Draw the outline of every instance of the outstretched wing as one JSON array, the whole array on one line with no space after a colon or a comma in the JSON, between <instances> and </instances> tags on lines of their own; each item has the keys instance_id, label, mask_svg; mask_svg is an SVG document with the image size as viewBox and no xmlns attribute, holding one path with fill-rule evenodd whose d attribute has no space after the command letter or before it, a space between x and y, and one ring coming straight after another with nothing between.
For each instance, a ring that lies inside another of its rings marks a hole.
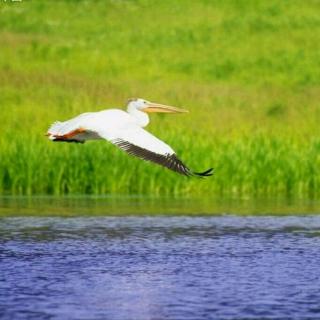
<instances>
[{"instance_id":1,"label":"outstretched wing","mask_svg":"<svg viewBox=\"0 0 320 320\"><path fill-rule=\"evenodd\" d=\"M176 155L173 149L168 145L140 127L132 127L119 131L116 137L108 140L129 154L140 158L144 160L153 162L163 166L180 174L187 176L197 175L198 176L208 176L212 175L212 168L203 172L197 173L190 170Z\"/></svg>"}]
</instances>

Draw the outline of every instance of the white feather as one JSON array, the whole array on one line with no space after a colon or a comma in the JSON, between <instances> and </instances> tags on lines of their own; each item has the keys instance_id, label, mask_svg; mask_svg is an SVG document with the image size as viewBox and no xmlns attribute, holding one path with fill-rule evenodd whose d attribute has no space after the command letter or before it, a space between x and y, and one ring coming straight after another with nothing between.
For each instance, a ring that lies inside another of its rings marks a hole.
<instances>
[{"instance_id":1,"label":"white feather","mask_svg":"<svg viewBox=\"0 0 320 320\"><path fill-rule=\"evenodd\" d=\"M110 142L115 143L120 140L125 141L142 148L148 150L157 154L166 155L170 155L175 153L173 149L168 145L145 130L141 128L137 127L130 126L123 130L119 131L115 133L112 139L106 139L110 141Z\"/></svg>"},{"instance_id":2,"label":"white feather","mask_svg":"<svg viewBox=\"0 0 320 320\"><path fill-rule=\"evenodd\" d=\"M142 159L152 161L169 169L187 176L195 175L202 176L208 176L212 175L212 168L202 173L194 173L177 158L173 149L168 145L142 128L148 125L149 121L149 116L144 112L149 108L162 112L185 112L185 110L167 106L151 103L141 99L130 99L128 105L127 112L117 109L104 110L99 112L84 113L74 118L64 122L56 122L52 124L48 131L48 138L54 141L81 142L87 140L100 139L104 139L112 143L125 151Z\"/></svg>"},{"instance_id":3,"label":"white feather","mask_svg":"<svg viewBox=\"0 0 320 320\"><path fill-rule=\"evenodd\" d=\"M80 128L85 130L87 132L76 135L72 138L80 141L96 139L104 139L114 143L115 141L120 139L155 153L165 155L174 153L173 149L168 145L140 127L146 125L146 119L149 123L149 119L147 115L141 111L136 110L133 115L121 110L115 109L110 109L97 112L85 113L67 121L63 122L56 121L49 129L48 132L49 139L54 140L56 136L62 136Z\"/></svg>"}]
</instances>

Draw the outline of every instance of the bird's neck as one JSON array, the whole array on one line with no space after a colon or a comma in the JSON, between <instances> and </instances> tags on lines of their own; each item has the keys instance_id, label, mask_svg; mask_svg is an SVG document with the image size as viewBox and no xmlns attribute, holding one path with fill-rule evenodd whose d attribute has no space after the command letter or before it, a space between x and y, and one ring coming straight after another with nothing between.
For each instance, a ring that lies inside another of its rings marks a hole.
<instances>
[{"instance_id":1,"label":"bird's neck","mask_svg":"<svg viewBox=\"0 0 320 320\"><path fill-rule=\"evenodd\" d=\"M137 108L131 107L129 106L127 110L127 111L134 119L138 126L144 127L148 125L149 123L149 117L146 113L136 109Z\"/></svg>"}]
</instances>

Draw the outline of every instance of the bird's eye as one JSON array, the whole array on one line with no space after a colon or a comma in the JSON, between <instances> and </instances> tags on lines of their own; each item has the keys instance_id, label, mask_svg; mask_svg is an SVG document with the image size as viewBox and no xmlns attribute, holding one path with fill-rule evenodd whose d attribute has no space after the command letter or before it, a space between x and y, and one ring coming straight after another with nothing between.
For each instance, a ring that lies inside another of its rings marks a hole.
<instances>
[{"instance_id":1,"label":"bird's eye","mask_svg":"<svg viewBox=\"0 0 320 320\"><path fill-rule=\"evenodd\" d=\"M148 102L145 101L142 103L146 104Z\"/></svg>"}]
</instances>

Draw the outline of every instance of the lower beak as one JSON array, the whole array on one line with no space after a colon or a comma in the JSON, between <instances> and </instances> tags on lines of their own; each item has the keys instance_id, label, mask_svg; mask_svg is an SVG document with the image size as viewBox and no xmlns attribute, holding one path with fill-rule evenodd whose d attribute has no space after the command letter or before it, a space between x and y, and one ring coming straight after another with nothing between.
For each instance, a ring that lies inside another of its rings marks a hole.
<instances>
[{"instance_id":1,"label":"lower beak","mask_svg":"<svg viewBox=\"0 0 320 320\"><path fill-rule=\"evenodd\" d=\"M170 106L154 103L148 103L146 109L145 107L142 111L150 113L152 112L165 113L185 113L190 112L187 110L178 108Z\"/></svg>"}]
</instances>

